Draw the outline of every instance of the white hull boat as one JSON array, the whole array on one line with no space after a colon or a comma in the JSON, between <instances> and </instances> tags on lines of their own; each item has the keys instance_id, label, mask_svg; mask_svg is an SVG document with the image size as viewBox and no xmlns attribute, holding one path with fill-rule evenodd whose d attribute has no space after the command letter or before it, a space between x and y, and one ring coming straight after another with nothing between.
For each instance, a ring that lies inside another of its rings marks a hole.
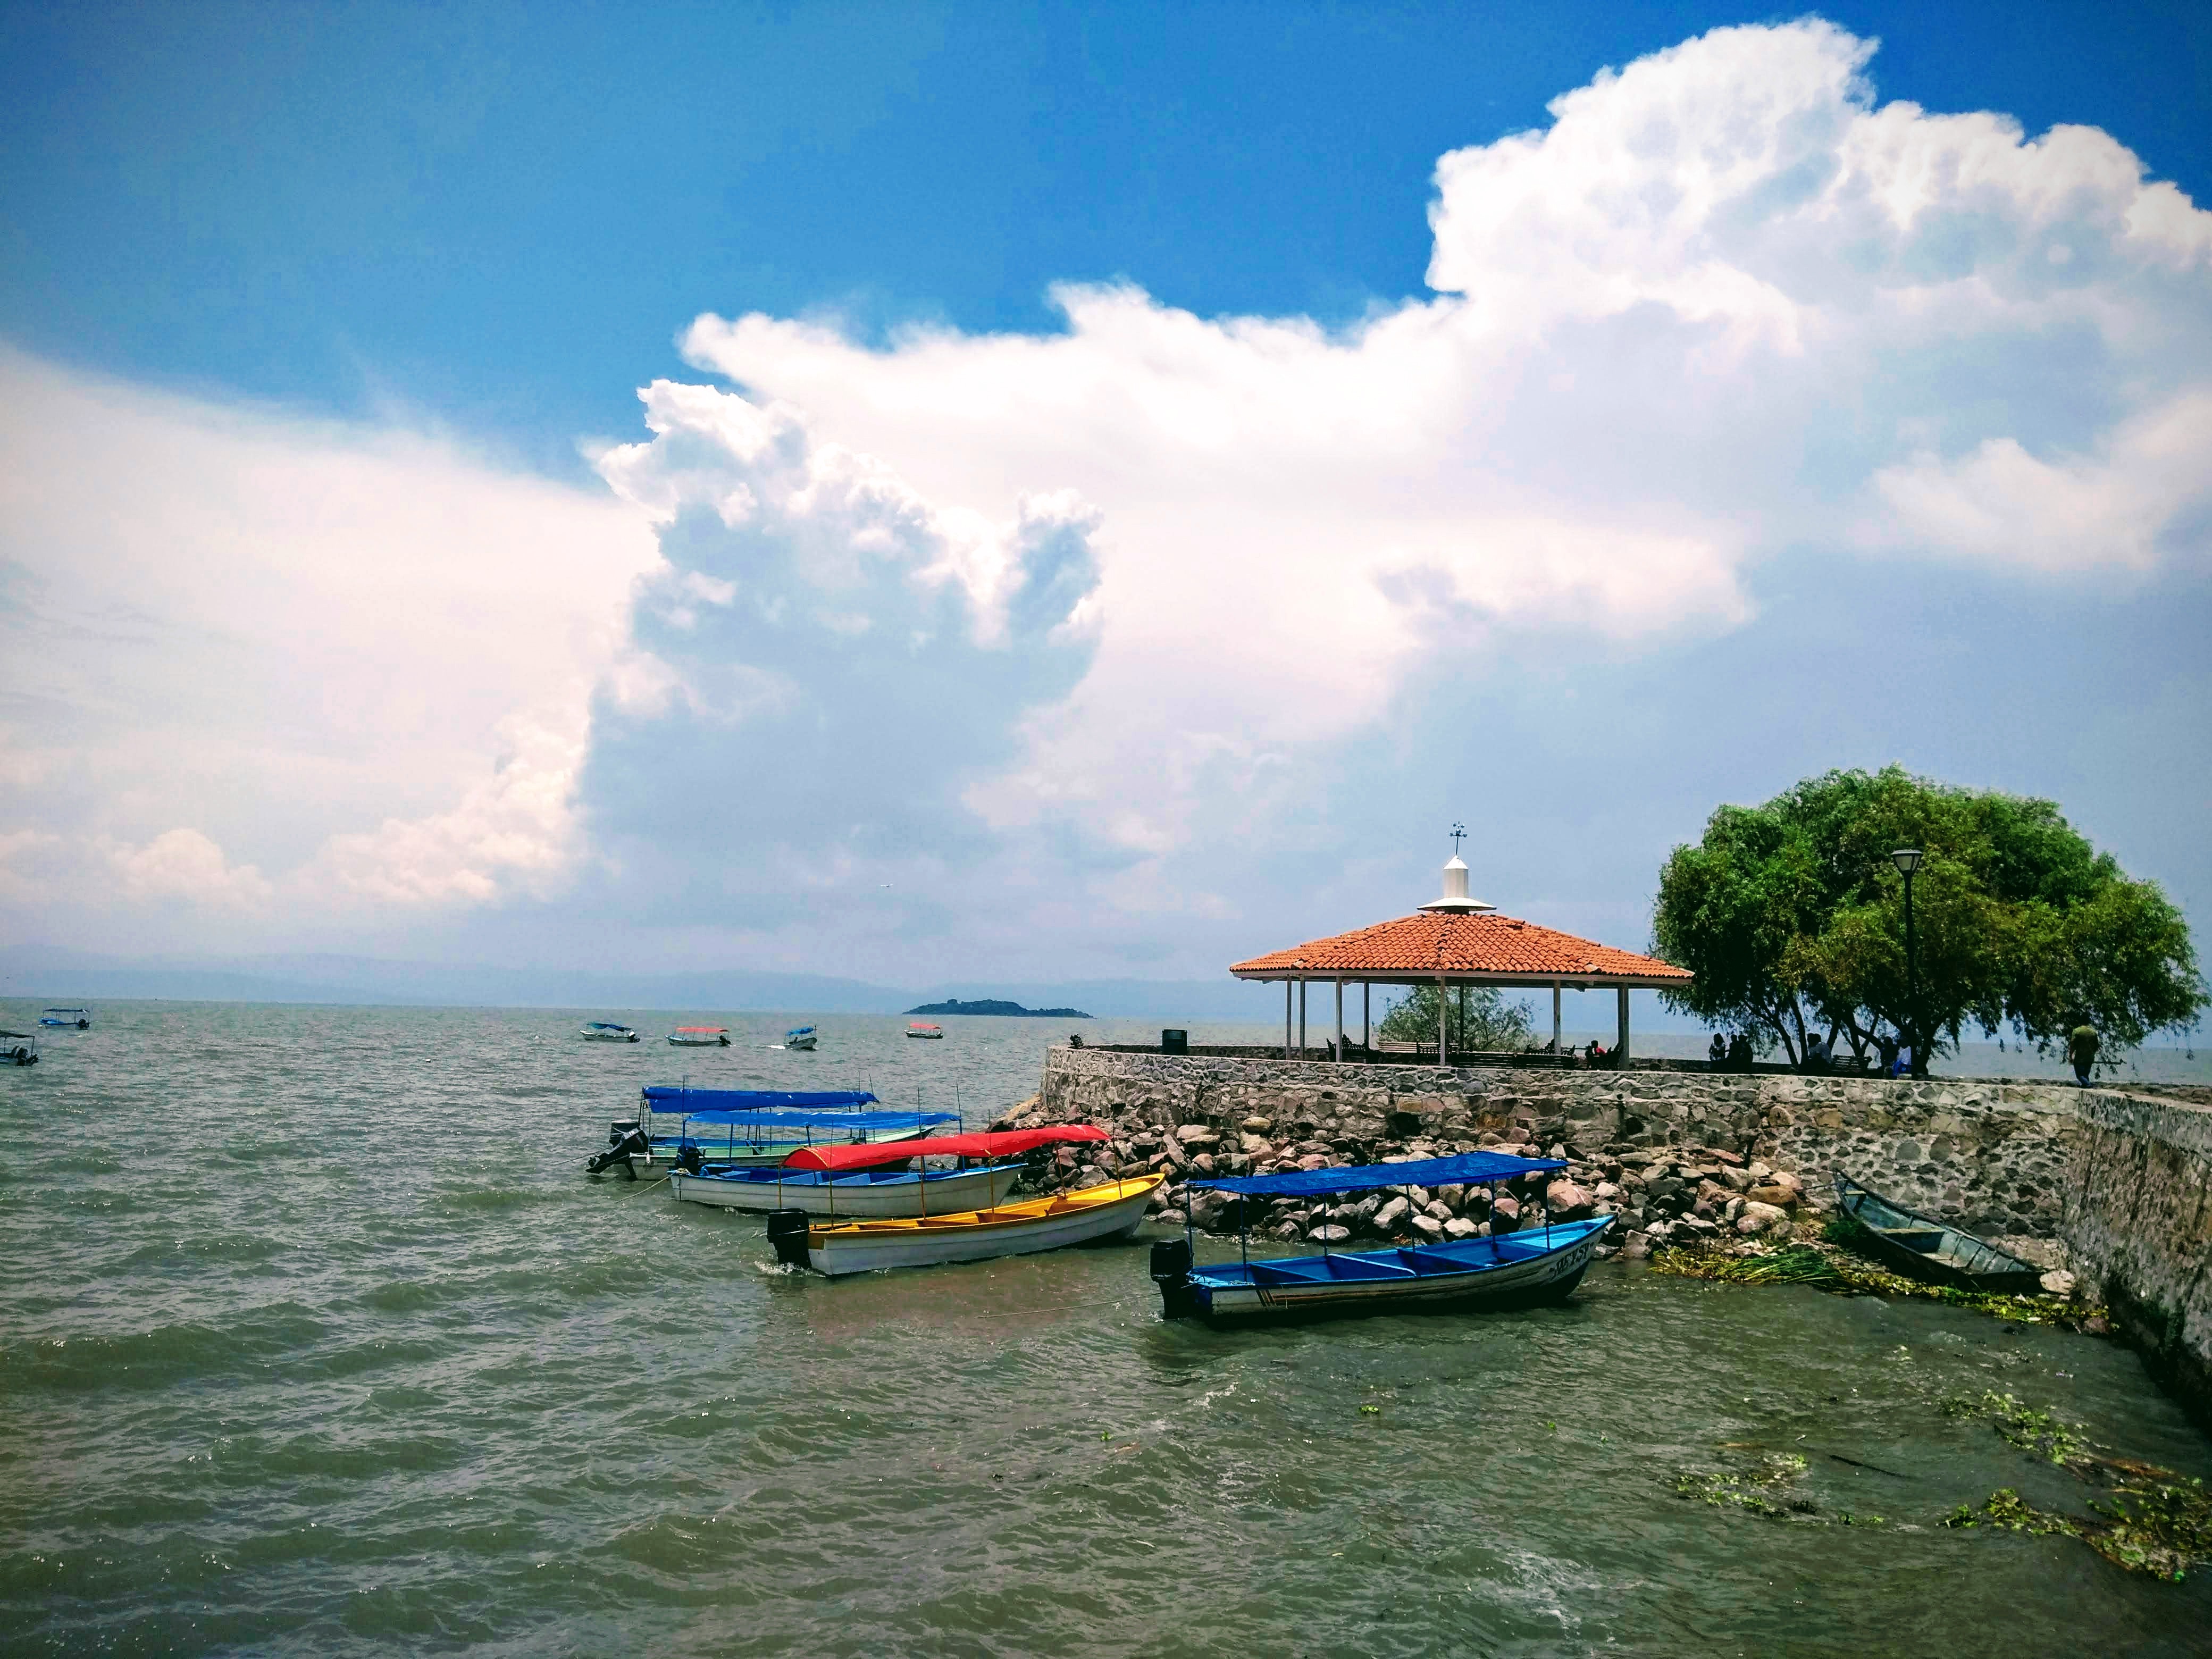
<instances>
[{"instance_id":1,"label":"white hull boat","mask_svg":"<svg viewBox=\"0 0 2212 1659\"><path fill-rule=\"evenodd\" d=\"M580 1034L586 1042L636 1042L641 1039L635 1030L625 1025L605 1022L590 1022L582 1026Z\"/></svg>"},{"instance_id":2,"label":"white hull boat","mask_svg":"<svg viewBox=\"0 0 2212 1659\"><path fill-rule=\"evenodd\" d=\"M788 1051L799 1052L814 1052L817 1045L817 1033L814 1026L796 1029L787 1032L782 1047Z\"/></svg>"},{"instance_id":3,"label":"white hull boat","mask_svg":"<svg viewBox=\"0 0 2212 1659\"><path fill-rule=\"evenodd\" d=\"M917 1217L929 1213L947 1214L993 1207L1006 1197L1027 1166L1018 1163L976 1170L931 1171L924 1179L908 1170L830 1176L813 1171L749 1170L691 1174L678 1169L670 1174L671 1193L679 1200L756 1213L796 1208L811 1216L854 1219Z\"/></svg>"},{"instance_id":4,"label":"white hull boat","mask_svg":"<svg viewBox=\"0 0 2212 1659\"><path fill-rule=\"evenodd\" d=\"M667 1042L674 1046L698 1048L731 1047L731 1038L727 1028L679 1027L666 1036Z\"/></svg>"},{"instance_id":5,"label":"white hull boat","mask_svg":"<svg viewBox=\"0 0 2212 1659\"><path fill-rule=\"evenodd\" d=\"M779 1235L772 1218L770 1236L781 1259L833 1277L890 1268L979 1261L1054 1249L1132 1234L1143 1220L1150 1198L1166 1176L1153 1173L1063 1194L960 1214L808 1227Z\"/></svg>"}]
</instances>

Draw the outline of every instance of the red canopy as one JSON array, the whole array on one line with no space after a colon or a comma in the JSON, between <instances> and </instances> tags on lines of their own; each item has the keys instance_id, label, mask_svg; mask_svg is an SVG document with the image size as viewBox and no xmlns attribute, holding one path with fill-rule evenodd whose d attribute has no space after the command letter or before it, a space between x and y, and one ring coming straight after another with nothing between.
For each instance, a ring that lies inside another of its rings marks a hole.
<instances>
[{"instance_id":1,"label":"red canopy","mask_svg":"<svg viewBox=\"0 0 2212 1659\"><path fill-rule=\"evenodd\" d=\"M902 1162L917 1155L957 1155L973 1158L1011 1157L1053 1142L1097 1142L1110 1139L1105 1129L1090 1125L1070 1125L1006 1132L951 1135L869 1144L817 1146L799 1148L786 1158L784 1168L836 1171L878 1167Z\"/></svg>"}]
</instances>

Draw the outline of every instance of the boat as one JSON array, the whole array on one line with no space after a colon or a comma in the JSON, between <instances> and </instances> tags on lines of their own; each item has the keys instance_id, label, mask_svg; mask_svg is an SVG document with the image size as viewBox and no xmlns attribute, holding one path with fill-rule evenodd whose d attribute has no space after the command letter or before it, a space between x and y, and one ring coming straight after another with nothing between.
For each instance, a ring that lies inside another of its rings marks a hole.
<instances>
[{"instance_id":1,"label":"boat","mask_svg":"<svg viewBox=\"0 0 2212 1659\"><path fill-rule=\"evenodd\" d=\"M667 1035L666 1040L671 1045L688 1047L731 1047L731 1038L727 1028L699 1026L679 1026Z\"/></svg>"},{"instance_id":2,"label":"boat","mask_svg":"<svg viewBox=\"0 0 2212 1659\"><path fill-rule=\"evenodd\" d=\"M817 1031L815 1026L808 1025L787 1031L782 1047L787 1050L801 1052L814 1052L817 1045Z\"/></svg>"},{"instance_id":3,"label":"boat","mask_svg":"<svg viewBox=\"0 0 2212 1659\"><path fill-rule=\"evenodd\" d=\"M1963 1289L2005 1294L2039 1292L2043 1269L1970 1233L1893 1203L1840 1174L1835 1180L1839 1205L1864 1231L1869 1253L1907 1276Z\"/></svg>"},{"instance_id":4,"label":"boat","mask_svg":"<svg viewBox=\"0 0 2212 1659\"><path fill-rule=\"evenodd\" d=\"M34 1033L0 1030L0 1062L18 1066L27 1066L39 1063L39 1039Z\"/></svg>"},{"instance_id":5,"label":"boat","mask_svg":"<svg viewBox=\"0 0 2212 1659\"><path fill-rule=\"evenodd\" d=\"M1255 1261L1249 1258L1249 1237L1240 1234L1238 1260L1195 1265L1193 1234L1152 1246L1151 1275L1161 1291L1165 1318L1194 1317L1216 1324L1406 1311L1489 1310L1562 1302L1577 1289L1612 1215L1552 1224L1547 1212L1543 1222L1510 1233L1374 1250L1322 1253ZM1310 1195L1402 1186L1485 1185L1566 1167L1563 1159L1525 1159L1492 1152L1255 1176L1193 1180L1191 1187L1232 1192L1243 1197Z\"/></svg>"},{"instance_id":6,"label":"boat","mask_svg":"<svg viewBox=\"0 0 2212 1659\"><path fill-rule=\"evenodd\" d=\"M933 1024L921 1022L910 1022L905 1034L908 1038L931 1040L942 1040L944 1034L940 1027Z\"/></svg>"},{"instance_id":7,"label":"boat","mask_svg":"<svg viewBox=\"0 0 2212 1659\"><path fill-rule=\"evenodd\" d=\"M902 1267L933 1266L1030 1254L1127 1236L1141 1224L1152 1196L1168 1177L1157 1172L1068 1192L963 1212L899 1219L866 1219L817 1225L798 1209L775 1212L768 1218L768 1233L780 1261L834 1277Z\"/></svg>"},{"instance_id":8,"label":"boat","mask_svg":"<svg viewBox=\"0 0 2212 1659\"><path fill-rule=\"evenodd\" d=\"M81 1030L88 1030L92 1023L89 1010L82 1007L48 1007L42 1011L37 1024L43 1028L71 1028Z\"/></svg>"},{"instance_id":9,"label":"boat","mask_svg":"<svg viewBox=\"0 0 2212 1659\"><path fill-rule=\"evenodd\" d=\"M640 1115L611 1122L607 1147L587 1160L586 1170L594 1175L617 1168L632 1178L641 1170L657 1174L679 1167L688 1148L696 1152L702 1168L773 1168L802 1148L822 1145L879 1145L912 1139L939 1125L957 1122L957 1114L915 1111L866 1111L878 1098L865 1091L808 1091L716 1090L655 1084L641 1090Z\"/></svg>"},{"instance_id":10,"label":"boat","mask_svg":"<svg viewBox=\"0 0 2212 1659\"><path fill-rule=\"evenodd\" d=\"M633 1028L616 1023L594 1021L585 1024L580 1030L580 1035L586 1041L622 1042L635 1042L640 1040L638 1033Z\"/></svg>"},{"instance_id":11,"label":"boat","mask_svg":"<svg viewBox=\"0 0 2212 1659\"><path fill-rule=\"evenodd\" d=\"M1019 1162L999 1162L1054 1140L1105 1139L1103 1131L1079 1135L1055 1130L1030 1130L985 1134L927 1136L882 1147L818 1146L799 1149L775 1168L678 1168L669 1174L672 1194L678 1200L729 1209L765 1213L783 1210L850 1219L942 1215L991 1208L1006 1200L1028 1166ZM962 1167L932 1170L926 1161L939 1157L957 1157ZM971 1158L988 1160L981 1168L965 1167ZM885 1163L886 1150L896 1161Z\"/></svg>"}]
</instances>

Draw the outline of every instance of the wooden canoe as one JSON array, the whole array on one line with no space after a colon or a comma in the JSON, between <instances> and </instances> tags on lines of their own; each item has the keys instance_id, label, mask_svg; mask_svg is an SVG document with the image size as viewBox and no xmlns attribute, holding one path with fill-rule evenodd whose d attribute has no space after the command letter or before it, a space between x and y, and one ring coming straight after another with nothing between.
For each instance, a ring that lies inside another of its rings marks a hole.
<instances>
[{"instance_id":1,"label":"wooden canoe","mask_svg":"<svg viewBox=\"0 0 2212 1659\"><path fill-rule=\"evenodd\" d=\"M1996 1293L2033 1293L2039 1291L2042 1269L1965 1231L1893 1203L1860 1184L1838 1175L1835 1183L1841 1208L1863 1228L1871 1254L1905 1275L1958 1288Z\"/></svg>"}]
</instances>

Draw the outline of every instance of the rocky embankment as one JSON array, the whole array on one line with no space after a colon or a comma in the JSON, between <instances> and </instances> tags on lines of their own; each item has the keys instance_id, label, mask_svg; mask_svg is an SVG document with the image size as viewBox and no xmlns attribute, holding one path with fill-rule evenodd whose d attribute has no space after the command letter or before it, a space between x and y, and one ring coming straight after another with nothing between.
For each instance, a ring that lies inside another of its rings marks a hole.
<instances>
[{"instance_id":1,"label":"rocky embankment","mask_svg":"<svg viewBox=\"0 0 2212 1659\"><path fill-rule=\"evenodd\" d=\"M1208 1231L1307 1243L1415 1243L1488 1236L1562 1220L1611 1213L1620 1218L1601 1253L1625 1252L1632 1260L1666 1243L1783 1240L1807 1221L1805 1186L1796 1174L1722 1148L1608 1146L1589 1153L1559 1142L1546 1148L1486 1131L1473 1140L1328 1139L1255 1115L1233 1126L1148 1122L1132 1118L1106 1123L1110 1142L1060 1148L1040 1172L1055 1184L1076 1188L1156 1170L1170 1177L1153 1196L1153 1220ZM1431 1158L1476 1151L1568 1161L1565 1170L1525 1176L1493 1186L1406 1186L1313 1198L1247 1200L1190 1184L1210 1176L1262 1175L1349 1164ZM992 1127L1027 1128L1048 1120L1034 1098Z\"/></svg>"}]
</instances>

